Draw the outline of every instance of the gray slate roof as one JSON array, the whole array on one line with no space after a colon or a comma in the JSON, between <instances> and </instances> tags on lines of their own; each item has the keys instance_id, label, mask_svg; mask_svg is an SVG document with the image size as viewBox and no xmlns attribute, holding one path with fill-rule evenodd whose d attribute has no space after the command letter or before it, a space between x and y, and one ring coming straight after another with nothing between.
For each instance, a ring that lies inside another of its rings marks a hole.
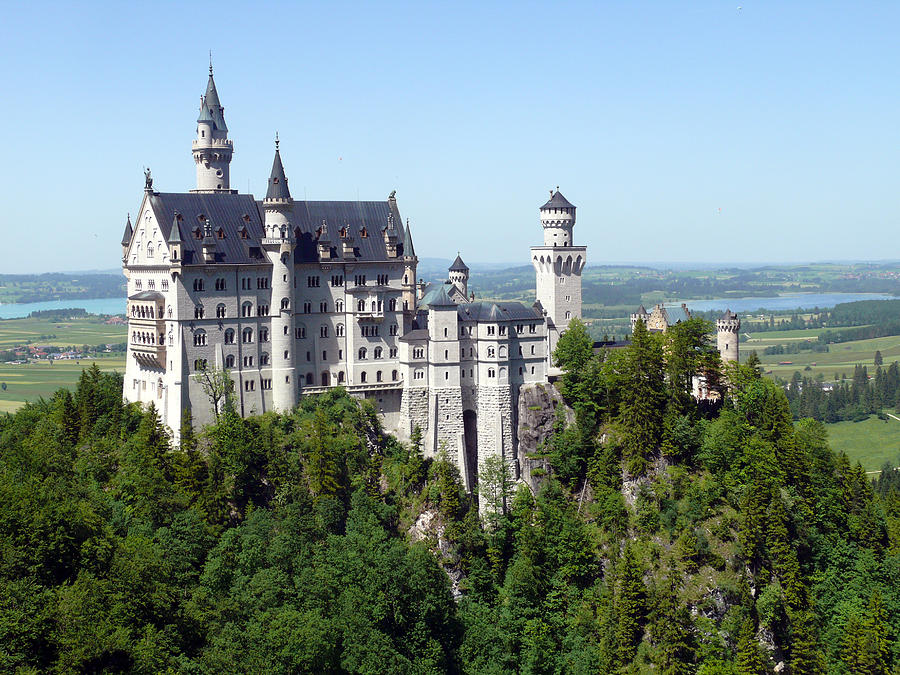
<instances>
[{"instance_id":1,"label":"gray slate roof","mask_svg":"<svg viewBox=\"0 0 900 675\"><path fill-rule=\"evenodd\" d=\"M123 246L129 246L133 235L133 228L130 219L130 215L129 213L123 235L122 242L121 242Z\"/></svg>"},{"instance_id":2,"label":"gray slate roof","mask_svg":"<svg viewBox=\"0 0 900 675\"><path fill-rule=\"evenodd\" d=\"M540 209L543 210L555 208L575 208L562 194L558 189L551 197Z\"/></svg>"},{"instance_id":3,"label":"gray slate roof","mask_svg":"<svg viewBox=\"0 0 900 675\"><path fill-rule=\"evenodd\" d=\"M404 334L399 340L403 342L409 342L419 340L426 340L429 338L428 329L415 329Z\"/></svg>"},{"instance_id":4,"label":"gray slate roof","mask_svg":"<svg viewBox=\"0 0 900 675\"><path fill-rule=\"evenodd\" d=\"M497 303L481 302L459 304L457 308L458 315L460 320L465 321L489 322L512 321L531 321L544 318L537 308L527 306L519 302L503 302Z\"/></svg>"},{"instance_id":5,"label":"gray slate roof","mask_svg":"<svg viewBox=\"0 0 900 675\"><path fill-rule=\"evenodd\" d=\"M221 105L219 99L213 76L212 70L210 70L209 78L206 93L204 99L204 103L208 108L216 129L227 132L228 130L224 120L224 109Z\"/></svg>"},{"instance_id":6,"label":"gray slate roof","mask_svg":"<svg viewBox=\"0 0 900 675\"><path fill-rule=\"evenodd\" d=\"M129 300L146 301L155 301L164 300L164 296L159 292L150 290L139 292L127 297Z\"/></svg>"},{"instance_id":7,"label":"gray slate roof","mask_svg":"<svg viewBox=\"0 0 900 675\"><path fill-rule=\"evenodd\" d=\"M666 317L668 325L673 325L680 322L689 320L691 317L688 311L682 306L678 306L676 307L663 307L663 312Z\"/></svg>"},{"instance_id":8,"label":"gray slate roof","mask_svg":"<svg viewBox=\"0 0 900 675\"><path fill-rule=\"evenodd\" d=\"M276 150L272 168L268 182L268 187L266 195L266 199L273 199L290 200L291 198L279 150L276 147Z\"/></svg>"},{"instance_id":9,"label":"gray slate roof","mask_svg":"<svg viewBox=\"0 0 900 675\"><path fill-rule=\"evenodd\" d=\"M225 235L224 239L216 239L216 262L230 264L259 264L267 261L260 247L260 241L264 235L262 202L255 201L252 195L228 193L150 193L149 200L165 239L169 240L176 211L182 216L180 231L183 243L182 264L202 263L202 240L194 237L194 229L199 226L202 237L204 224L198 217L203 214L212 224L213 231L222 226ZM386 200L365 202L351 201L295 201L289 217L296 233L295 263L318 262L316 233L325 219L331 240L337 240L336 233L343 227L350 225L358 261L381 261L388 260L382 229L392 213L396 222L401 222L396 206ZM331 248L333 258L342 259L338 240ZM246 227L248 238L242 239L238 231ZM360 236L364 227L368 233L366 237Z\"/></svg>"},{"instance_id":10,"label":"gray slate roof","mask_svg":"<svg viewBox=\"0 0 900 675\"><path fill-rule=\"evenodd\" d=\"M730 309L727 309L722 315L720 318L722 320L732 320L738 318L737 314L733 313Z\"/></svg>"},{"instance_id":11,"label":"gray slate roof","mask_svg":"<svg viewBox=\"0 0 900 675\"><path fill-rule=\"evenodd\" d=\"M426 293L418 303L418 307L422 308L427 307L451 307L456 306L456 302L448 294L447 284L441 284Z\"/></svg>"},{"instance_id":12,"label":"gray slate roof","mask_svg":"<svg viewBox=\"0 0 900 675\"><path fill-rule=\"evenodd\" d=\"M399 253L404 256L415 256L415 252L411 232L408 221L407 223L403 237L402 251Z\"/></svg>"},{"instance_id":13,"label":"gray slate roof","mask_svg":"<svg viewBox=\"0 0 900 675\"><path fill-rule=\"evenodd\" d=\"M469 271L469 269L458 254L456 258L450 267L448 271Z\"/></svg>"}]
</instances>

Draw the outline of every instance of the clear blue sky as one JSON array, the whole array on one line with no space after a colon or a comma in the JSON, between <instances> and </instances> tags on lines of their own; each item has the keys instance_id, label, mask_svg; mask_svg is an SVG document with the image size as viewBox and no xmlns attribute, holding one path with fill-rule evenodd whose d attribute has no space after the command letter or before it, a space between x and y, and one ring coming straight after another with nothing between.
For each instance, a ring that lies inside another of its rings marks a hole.
<instances>
[{"instance_id":1,"label":"clear blue sky","mask_svg":"<svg viewBox=\"0 0 900 675\"><path fill-rule=\"evenodd\" d=\"M418 254L528 264L528 247L541 241L537 209L555 185L579 208L575 242L588 245L591 262L662 261L728 262L898 258L898 83L900 3L730 2L504 3L166 3L3 3L0 42L3 93L0 108L0 226L5 236L0 271L23 272L117 267L124 216L138 208L143 186L142 166L149 165L160 191L187 191L195 182L190 147L211 48L219 91L235 147L231 187L263 194L277 129L293 194L299 199L383 199L396 188L402 214L412 222Z\"/></svg>"}]
</instances>

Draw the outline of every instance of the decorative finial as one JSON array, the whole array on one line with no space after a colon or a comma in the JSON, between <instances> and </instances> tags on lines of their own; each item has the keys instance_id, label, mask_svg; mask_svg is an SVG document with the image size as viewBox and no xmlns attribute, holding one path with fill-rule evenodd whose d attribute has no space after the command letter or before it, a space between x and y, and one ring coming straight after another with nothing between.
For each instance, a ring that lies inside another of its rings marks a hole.
<instances>
[{"instance_id":1,"label":"decorative finial","mask_svg":"<svg viewBox=\"0 0 900 675\"><path fill-rule=\"evenodd\" d=\"M550 195L551 199L554 193L553 189L550 189L549 191Z\"/></svg>"},{"instance_id":2,"label":"decorative finial","mask_svg":"<svg viewBox=\"0 0 900 675\"><path fill-rule=\"evenodd\" d=\"M211 77L213 74L212 54L210 49L209 54L209 71Z\"/></svg>"},{"instance_id":3,"label":"decorative finial","mask_svg":"<svg viewBox=\"0 0 900 675\"><path fill-rule=\"evenodd\" d=\"M278 132L276 131L275 143L276 151L278 151L280 142Z\"/></svg>"}]
</instances>

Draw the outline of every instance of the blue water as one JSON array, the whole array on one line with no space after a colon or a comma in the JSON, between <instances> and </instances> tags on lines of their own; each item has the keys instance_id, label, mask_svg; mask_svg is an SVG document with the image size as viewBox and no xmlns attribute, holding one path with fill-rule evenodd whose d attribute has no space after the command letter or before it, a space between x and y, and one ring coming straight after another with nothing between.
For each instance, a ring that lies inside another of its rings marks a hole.
<instances>
[{"instance_id":1,"label":"blue water","mask_svg":"<svg viewBox=\"0 0 900 675\"><path fill-rule=\"evenodd\" d=\"M833 308L836 304L866 300L881 300L898 299L894 296L875 293L793 293L776 296L764 297L723 298L707 300L684 300L689 309L699 311L724 310L729 309L737 313L753 312L758 309L772 310L811 309L815 308L826 309ZM666 303L666 306L680 306L680 302Z\"/></svg>"},{"instance_id":2,"label":"blue water","mask_svg":"<svg viewBox=\"0 0 900 675\"><path fill-rule=\"evenodd\" d=\"M6 319L27 317L33 311L69 308L82 308L92 314L124 314L126 310L126 302L125 297L119 298L77 299L15 304L0 304L0 319Z\"/></svg>"}]
</instances>

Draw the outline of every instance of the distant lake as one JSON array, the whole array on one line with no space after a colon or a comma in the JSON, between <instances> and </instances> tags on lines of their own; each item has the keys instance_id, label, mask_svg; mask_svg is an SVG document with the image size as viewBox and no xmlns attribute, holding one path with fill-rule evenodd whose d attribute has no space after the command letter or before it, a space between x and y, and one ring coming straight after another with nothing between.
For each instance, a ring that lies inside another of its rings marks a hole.
<instances>
[{"instance_id":1,"label":"distant lake","mask_svg":"<svg viewBox=\"0 0 900 675\"><path fill-rule=\"evenodd\" d=\"M875 293L791 293L777 296L763 297L722 298L707 300L684 300L689 309L699 311L725 310L729 309L738 313L752 313L759 309L770 310L785 310L800 309L809 310L817 307L821 309L832 309L836 304L866 300L884 300L899 299L894 296ZM682 301L666 303L666 306L679 306Z\"/></svg>"},{"instance_id":2,"label":"distant lake","mask_svg":"<svg viewBox=\"0 0 900 675\"><path fill-rule=\"evenodd\" d=\"M0 319L22 318L27 316L33 311L54 309L81 308L92 314L124 314L126 310L126 301L124 297L115 298L74 299L28 303L22 303L0 304Z\"/></svg>"}]
</instances>

